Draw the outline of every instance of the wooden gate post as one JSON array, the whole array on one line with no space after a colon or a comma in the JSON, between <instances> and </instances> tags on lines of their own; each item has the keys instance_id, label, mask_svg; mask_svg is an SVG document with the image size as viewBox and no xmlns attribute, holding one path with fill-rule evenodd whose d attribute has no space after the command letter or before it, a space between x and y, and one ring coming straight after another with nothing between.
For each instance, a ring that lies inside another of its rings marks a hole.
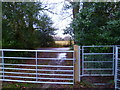
<instances>
[{"instance_id":1,"label":"wooden gate post","mask_svg":"<svg viewBox=\"0 0 120 90\"><path fill-rule=\"evenodd\" d=\"M74 45L74 58L76 59L74 63L74 83L79 82L80 82L80 46L76 45Z\"/></svg>"}]
</instances>

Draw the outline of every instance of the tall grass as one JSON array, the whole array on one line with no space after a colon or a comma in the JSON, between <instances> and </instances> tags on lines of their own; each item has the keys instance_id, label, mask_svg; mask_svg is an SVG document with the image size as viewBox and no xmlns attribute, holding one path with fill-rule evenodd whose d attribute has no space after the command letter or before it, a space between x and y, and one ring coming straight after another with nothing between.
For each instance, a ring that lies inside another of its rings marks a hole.
<instances>
[{"instance_id":1,"label":"tall grass","mask_svg":"<svg viewBox=\"0 0 120 90\"><path fill-rule=\"evenodd\" d=\"M68 47L66 46L71 46L71 43L74 44L74 41L69 42L71 41L55 41L56 46L57 45L64 46Z\"/></svg>"}]
</instances>

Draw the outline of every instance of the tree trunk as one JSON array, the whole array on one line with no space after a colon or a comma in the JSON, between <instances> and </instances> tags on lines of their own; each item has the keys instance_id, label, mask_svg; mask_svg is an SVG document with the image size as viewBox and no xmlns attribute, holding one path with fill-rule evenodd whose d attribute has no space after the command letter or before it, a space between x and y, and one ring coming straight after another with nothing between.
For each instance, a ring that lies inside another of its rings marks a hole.
<instances>
[{"instance_id":1,"label":"tree trunk","mask_svg":"<svg viewBox=\"0 0 120 90\"><path fill-rule=\"evenodd\" d=\"M73 7L73 12L72 10L73 14L73 18L76 18L76 14L80 12L79 11L80 7L79 2L71 2L71 3Z\"/></svg>"}]
</instances>

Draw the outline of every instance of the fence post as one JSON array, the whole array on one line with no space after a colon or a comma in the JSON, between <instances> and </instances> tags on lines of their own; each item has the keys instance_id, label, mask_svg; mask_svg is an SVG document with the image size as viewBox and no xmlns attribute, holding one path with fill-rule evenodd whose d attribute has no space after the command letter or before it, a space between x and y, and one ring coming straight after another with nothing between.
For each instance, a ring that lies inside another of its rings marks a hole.
<instances>
[{"instance_id":1,"label":"fence post","mask_svg":"<svg viewBox=\"0 0 120 90\"><path fill-rule=\"evenodd\" d=\"M74 57L76 60L74 63L74 83L79 82L80 82L80 46L76 45L74 45Z\"/></svg>"}]
</instances>

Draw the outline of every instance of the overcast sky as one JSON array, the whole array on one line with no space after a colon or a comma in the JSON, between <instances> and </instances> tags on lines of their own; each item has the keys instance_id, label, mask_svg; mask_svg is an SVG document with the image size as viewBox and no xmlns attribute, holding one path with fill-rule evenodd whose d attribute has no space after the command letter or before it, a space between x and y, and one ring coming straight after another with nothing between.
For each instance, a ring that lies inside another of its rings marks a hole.
<instances>
[{"instance_id":1,"label":"overcast sky","mask_svg":"<svg viewBox=\"0 0 120 90\"><path fill-rule=\"evenodd\" d=\"M56 36L64 37L67 35L63 35L64 31L62 30L65 29L67 26L68 28L68 26L72 19L71 20L72 16L72 10L71 9L67 10L64 10L65 3L68 3L63 0L41 0L42 3L48 7L45 8L50 8L48 9L54 13L48 13L48 14L52 19L53 23L54 22L53 26L56 28L58 28L57 32L56 30L57 35Z\"/></svg>"}]
</instances>

